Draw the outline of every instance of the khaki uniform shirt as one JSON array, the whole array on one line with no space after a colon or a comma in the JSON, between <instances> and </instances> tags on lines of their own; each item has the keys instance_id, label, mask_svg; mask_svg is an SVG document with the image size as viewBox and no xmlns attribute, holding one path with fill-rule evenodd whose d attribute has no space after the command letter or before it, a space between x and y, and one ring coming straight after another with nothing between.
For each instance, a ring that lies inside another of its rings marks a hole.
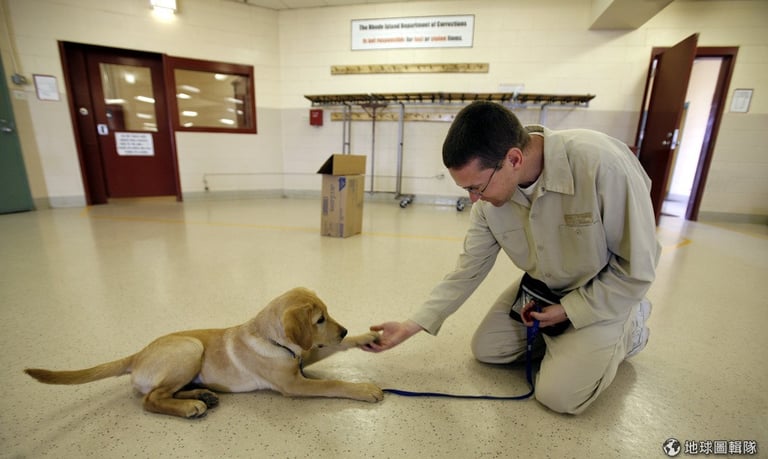
<instances>
[{"instance_id":1,"label":"khaki uniform shirt","mask_svg":"<svg viewBox=\"0 0 768 459\"><path fill-rule=\"evenodd\" d=\"M657 240L655 219L650 197L650 180L633 154L623 142L598 132L581 129L555 131L539 126L528 126L529 131L544 133L544 166L530 202L518 188L509 202L499 208L480 200L472 205L469 228L455 270L447 275L432 291L429 298L411 318L431 334L437 334L443 322L464 303L489 273L501 249L517 267L544 282L555 292L564 295L561 302L574 327L578 329L603 320L627 317L629 310L643 299L655 276L655 269L661 250Z\"/></svg>"}]
</instances>

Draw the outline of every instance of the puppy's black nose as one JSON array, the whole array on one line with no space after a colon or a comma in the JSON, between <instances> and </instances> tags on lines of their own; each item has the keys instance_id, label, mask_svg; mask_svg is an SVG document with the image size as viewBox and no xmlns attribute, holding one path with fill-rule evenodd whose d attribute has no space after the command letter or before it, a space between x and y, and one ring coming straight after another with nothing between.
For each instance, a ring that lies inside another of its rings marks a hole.
<instances>
[{"instance_id":1,"label":"puppy's black nose","mask_svg":"<svg viewBox=\"0 0 768 459\"><path fill-rule=\"evenodd\" d=\"M347 329L343 328L341 328L340 332L340 336L342 339L347 335L348 331Z\"/></svg>"}]
</instances>

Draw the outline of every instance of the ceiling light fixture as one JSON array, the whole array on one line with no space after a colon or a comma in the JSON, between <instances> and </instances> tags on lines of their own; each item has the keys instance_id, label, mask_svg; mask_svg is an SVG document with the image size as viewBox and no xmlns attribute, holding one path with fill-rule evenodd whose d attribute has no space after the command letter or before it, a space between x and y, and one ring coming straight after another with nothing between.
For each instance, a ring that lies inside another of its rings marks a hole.
<instances>
[{"instance_id":1,"label":"ceiling light fixture","mask_svg":"<svg viewBox=\"0 0 768 459\"><path fill-rule=\"evenodd\" d=\"M177 4L176 0L149 0L152 7L156 12L169 13L177 13Z\"/></svg>"}]
</instances>

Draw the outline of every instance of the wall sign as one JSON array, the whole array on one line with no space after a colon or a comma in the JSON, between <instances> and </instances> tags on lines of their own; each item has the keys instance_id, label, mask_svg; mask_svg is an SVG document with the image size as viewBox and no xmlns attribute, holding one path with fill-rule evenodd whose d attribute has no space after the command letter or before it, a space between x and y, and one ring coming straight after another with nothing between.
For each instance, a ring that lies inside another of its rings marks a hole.
<instances>
[{"instance_id":1,"label":"wall sign","mask_svg":"<svg viewBox=\"0 0 768 459\"><path fill-rule=\"evenodd\" d=\"M435 16L371 19L352 20L351 24L352 50L363 50L405 48L434 48L457 47L473 47L474 15L462 15L460 16Z\"/></svg>"},{"instance_id":2,"label":"wall sign","mask_svg":"<svg viewBox=\"0 0 768 459\"><path fill-rule=\"evenodd\" d=\"M151 134L137 133L115 132L115 137L116 147L118 155L123 156L154 156L154 149L152 136Z\"/></svg>"},{"instance_id":3,"label":"wall sign","mask_svg":"<svg viewBox=\"0 0 768 459\"><path fill-rule=\"evenodd\" d=\"M34 74L33 78L35 85L37 96L39 100L52 101L56 101L60 100L56 77L48 75L42 75Z\"/></svg>"},{"instance_id":4,"label":"wall sign","mask_svg":"<svg viewBox=\"0 0 768 459\"><path fill-rule=\"evenodd\" d=\"M752 89L734 89L730 109L731 112L744 113L748 113L753 91Z\"/></svg>"}]
</instances>

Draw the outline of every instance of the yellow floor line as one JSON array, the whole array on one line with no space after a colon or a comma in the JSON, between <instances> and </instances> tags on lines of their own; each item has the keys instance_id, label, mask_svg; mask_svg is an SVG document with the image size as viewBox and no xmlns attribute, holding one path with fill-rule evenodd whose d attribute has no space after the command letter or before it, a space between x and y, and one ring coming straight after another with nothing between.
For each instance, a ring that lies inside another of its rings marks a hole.
<instances>
[{"instance_id":1,"label":"yellow floor line","mask_svg":"<svg viewBox=\"0 0 768 459\"><path fill-rule=\"evenodd\" d=\"M143 217L121 216L100 216L92 215L88 206L81 212L80 216L98 220L125 221L157 223L174 224L204 225L208 226L249 228L265 230L282 231L313 232L319 231L313 227L297 227L274 225L266 225L237 223L193 221L178 219L155 218ZM463 241L464 237L422 235L416 234L405 234L363 231L361 235L368 236L407 239L430 240L457 242ZM693 243L690 239L684 238L680 241L671 245L663 245L661 250L675 250Z\"/></svg>"}]
</instances>

